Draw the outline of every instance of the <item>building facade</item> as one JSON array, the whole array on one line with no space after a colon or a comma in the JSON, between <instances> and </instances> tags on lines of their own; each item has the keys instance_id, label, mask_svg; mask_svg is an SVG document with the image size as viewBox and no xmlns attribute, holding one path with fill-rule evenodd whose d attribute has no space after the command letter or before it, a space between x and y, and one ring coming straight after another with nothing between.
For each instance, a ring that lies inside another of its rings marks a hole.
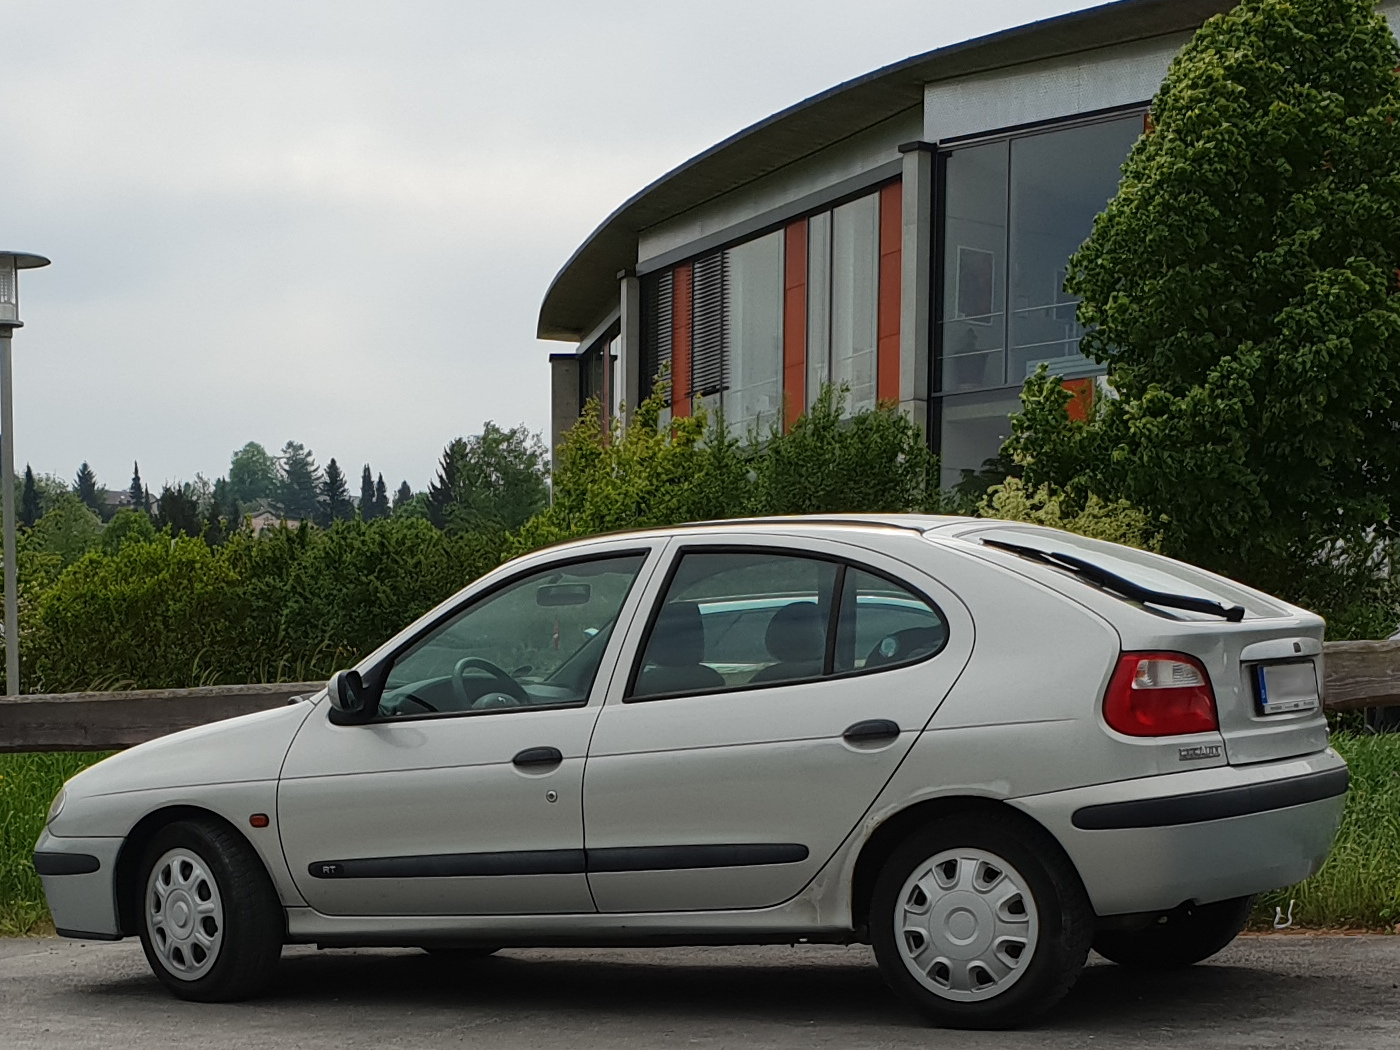
<instances>
[{"instance_id":1,"label":"building facade","mask_svg":"<svg viewBox=\"0 0 1400 1050\"><path fill-rule=\"evenodd\" d=\"M684 416L701 404L721 410L728 427L740 433L790 425L827 382L848 387L847 412L892 400L925 427L949 487L985 469L1005 440L1023 381L1044 362L1077 393L1070 411L1082 411L1102 369L1080 353L1075 299L1063 290L1066 263L1118 186L1119 173L1172 59L1205 19L1233 6L1232 0L1122 0L919 55L827 91L738 133L652 183L607 218L558 273L540 309L539 338L571 342L574 349L552 355L552 445L596 396L611 417L625 416L661 375L669 376L669 411ZM1400 4L1381 5L1394 26Z\"/></svg>"}]
</instances>

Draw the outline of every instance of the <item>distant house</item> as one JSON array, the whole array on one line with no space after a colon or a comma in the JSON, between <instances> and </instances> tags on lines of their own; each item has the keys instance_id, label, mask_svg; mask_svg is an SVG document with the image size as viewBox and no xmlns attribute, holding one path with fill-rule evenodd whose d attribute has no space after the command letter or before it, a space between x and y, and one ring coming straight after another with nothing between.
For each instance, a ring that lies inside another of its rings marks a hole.
<instances>
[{"instance_id":1,"label":"distant house","mask_svg":"<svg viewBox=\"0 0 1400 1050\"><path fill-rule=\"evenodd\" d=\"M260 499L250 506L243 508L244 520L248 521L255 535L260 535L264 530L284 524L291 529L300 526L300 520L286 518L280 510L268 499Z\"/></svg>"}]
</instances>

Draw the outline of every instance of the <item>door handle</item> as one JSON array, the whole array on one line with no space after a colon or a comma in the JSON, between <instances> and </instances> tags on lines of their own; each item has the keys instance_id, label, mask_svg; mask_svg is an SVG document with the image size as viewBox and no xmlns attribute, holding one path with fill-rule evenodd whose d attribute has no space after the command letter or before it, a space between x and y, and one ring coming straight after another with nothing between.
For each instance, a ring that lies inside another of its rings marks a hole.
<instances>
[{"instance_id":1,"label":"door handle","mask_svg":"<svg viewBox=\"0 0 1400 1050\"><path fill-rule=\"evenodd\" d=\"M512 762L516 767L532 767L556 765L562 762L563 756L559 749L551 747L533 747L521 751L513 757Z\"/></svg>"},{"instance_id":2,"label":"door handle","mask_svg":"<svg viewBox=\"0 0 1400 1050\"><path fill-rule=\"evenodd\" d=\"M896 722L886 719L873 719L858 722L847 728L843 734L843 739L851 743L873 743L881 740L892 739L899 735L900 729Z\"/></svg>"}]
</instances>

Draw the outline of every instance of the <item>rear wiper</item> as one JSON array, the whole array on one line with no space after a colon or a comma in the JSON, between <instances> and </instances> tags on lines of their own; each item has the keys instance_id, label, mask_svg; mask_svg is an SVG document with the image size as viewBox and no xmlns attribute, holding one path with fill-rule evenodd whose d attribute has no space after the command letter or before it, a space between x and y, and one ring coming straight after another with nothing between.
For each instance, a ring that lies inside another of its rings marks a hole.
<instances>
[{"instance_id":1,"label":"rear wiper","mask_svg":"<svg viewBox=\"0 0 1400 1050\"><path fill-rule=\"evenodd\" d=\"M1076 556L983 537L983 544L1069 571L1104 589L1112 591L1136 602L1186 610L1221 617L1230 622L1240 622L1247 611L1240 605L1229 606L1208 599L1153 590Z\"/></svg>"}]
</instances>

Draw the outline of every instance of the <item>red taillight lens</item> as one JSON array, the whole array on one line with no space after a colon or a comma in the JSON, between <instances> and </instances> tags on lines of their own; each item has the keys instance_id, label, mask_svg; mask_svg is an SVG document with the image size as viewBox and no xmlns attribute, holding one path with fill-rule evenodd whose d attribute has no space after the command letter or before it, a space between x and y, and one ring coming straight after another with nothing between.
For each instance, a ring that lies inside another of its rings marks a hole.
<instances>
[{"instance_id":1,"label":"red taillight lens","mask_svg":"<svg viewBox=\"0 0 1400 1050\"><path fill-rule=\"evenodd\" d=\"M1104 703L1104 719L1115 731L1132 736L1167 736L1219 730L1216 705L1208 674L1199 660L1186 654L1167 652L1122 653L1108 687Z\"/></svg>"}]
</instances>

